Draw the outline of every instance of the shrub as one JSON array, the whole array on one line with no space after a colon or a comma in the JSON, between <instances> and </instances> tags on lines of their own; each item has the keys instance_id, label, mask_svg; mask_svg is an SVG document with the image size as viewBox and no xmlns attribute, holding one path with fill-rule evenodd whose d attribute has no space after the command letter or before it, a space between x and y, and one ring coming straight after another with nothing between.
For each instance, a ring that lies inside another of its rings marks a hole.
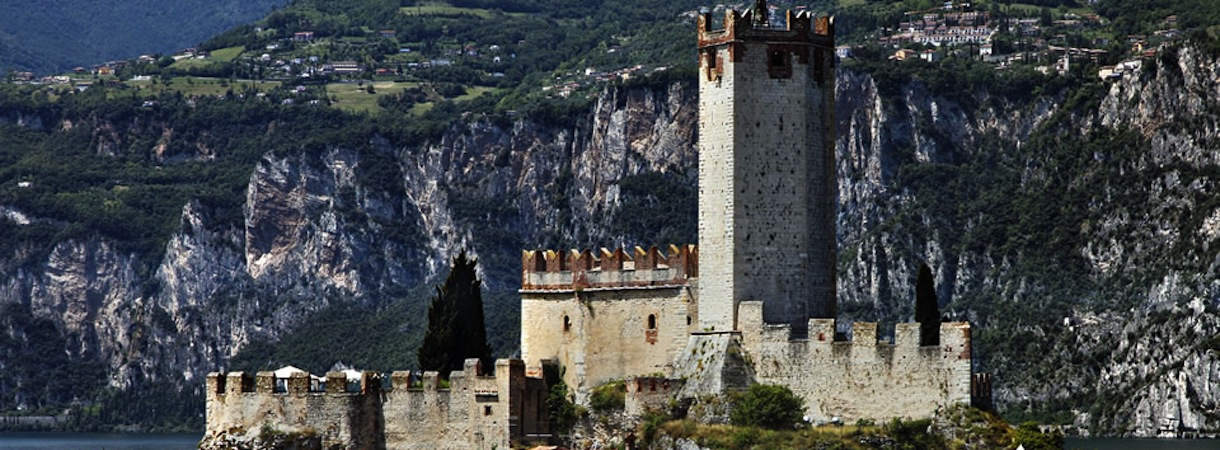
<instances>
[{"instance_id":1,"label":"shrub","mask_svg":"<svg viewBox=\"0 0 1220 450\"><path fill-rule=\"evenodd\" d=\"M625 384L621 381L613 381L594 388L590 400L590 407L595 411L602 412L625 409Z\"/></svg>"},{"instance_id":2,"label":"shrub","mask_svg":"<svg viewBox=\"0 0 1220 450\"><path fill-rule=\"evenodd\" d=\"M788 387L775 385L754 384L737 399L730 414L732 424L740 426L757 426L772 429L793 429L801 422L804 411L803 399L797 396Z\"/></svg>"},{"instance_id":3,"label":"shrub","mask_svg":"<svg viewBox=\"0 0 1220 450\"><path fill-rule=\"evenodd\" d=\"M568 397L568 391L567 386L560 377L557 383L551 386L549 392L546 402L548 410L548 415L555 432L562 434L567 433L575 424L584 413L583 408L573 403Z\"/></svg>"},{"instance_id":4,"label":"shrub","mask_svg":"<svg viewBox=\"0 0 1220 450\"><path fill-rule=\"evenodd\" d=\"M1040 431L1035 423L1031 422L1026 422L1014 430L1014 444L1021 446L1028 450L1043 450L1060 449L1064 448L1064 438L1062 434L1056 433L1047 434Z\"/></svg>"}]
</instances>

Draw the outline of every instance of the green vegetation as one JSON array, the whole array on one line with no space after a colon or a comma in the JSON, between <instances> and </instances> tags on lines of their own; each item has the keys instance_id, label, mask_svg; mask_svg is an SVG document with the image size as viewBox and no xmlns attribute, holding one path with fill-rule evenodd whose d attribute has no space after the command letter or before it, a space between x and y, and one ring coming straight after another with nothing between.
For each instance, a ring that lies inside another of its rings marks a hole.
<instances>
[{"instance_id":1,"label":"green vegetation","mask_svg":"<svg viewBox=\"0 0 1220 450\"><path fill-rule=\"evenodd\" d=\"M544 372L544 377L550 387L546 401L548 416L553 432L559 435L564 435L568 433L579 419L587 415L587 410L573 402L567 386L563 379L562 368L551 365L543 366Z\"/></svg>"},{"instance_id":2,"label":"green vegetation","mask_svg":"<svg viewBox=\"0 0 1220 450\"><path fill-rule=\"evenodd\" d=\"M623 206L612 219L611 231L618 235L637 236L644 242L651 242L660 245L670 244L681 245L697 242L697 192L689 178L683 173L672 171L666 173L648 172L621 178L618 183Z\"/></svg>"},{"instance_id":3,"label":"green vegetation","mask_svg":"<svg viewBox=\"0 0 1220 450\"><path fill-rule=\"evenodd\" d=\"M468 16L472 16L484 19L489 19L499 14L488 9L478 8L470 8L454 6L443 2L419 2L415 5L411 6L406 6L399 8L402 14L410 16L453 16L457 17Z\"/></svg>"},{"instance_id":4,"label":"green vegetation","mask_svg":"<svg viewBox=\"0 0 1220 450\"><path fill-rule=\"evenodd\" d=\"M451 271L443 285L437 286L435 295L428 310L428 325L422 342L417 352L419 365L424 370L440 372L441 376L447 378L451 371L463 369L465 359L476 358L489 363L491 351L487 343L480 284L475 268L477 260L467 258L464 250L453 261Z\"/></svg>"},{"instance_id":5,"label":"green vegetation","mask_svg":"<svg viewBox=\"0 0 1220 450\"><path fill-rule=\"evenodd\" d=\"M624 381L613 381L594 388L589 400L590 408L599 413L603 413L614 410L622 410L625 406L626 387Z\"/></svg>"},{"instance_id":6,"label":"green vegetation","mask_svg":"<svg viewBox=\"0 0 1220 450\"><path fill-rule=\"evenodd\" d=\"M211 52L210 59L220 62L225 63L233 61L235 59L245 51L245 46L235 46L214 50Z\"/></svg>"},{"instance_id":7,"label":"green vegetation","mask_svg":"<svg viewBox=\"0 0 1220 450\"><path fill-rule=\"evenodd\" d=\"M1056 450L1064 448L1064 436L1059 433L1045 434L1040 431L1036 423L1028 422L1018 427L1014 432L1014 443L1028 450Z\"/></svg>"},{"instance_id":8,"label":"green vegetation","mask_svg":"<svg viewBox=\"0 0 1220 450\"><path fill-rule=\"evenodd\" d=\"M759 384L753 384L746 391L733 399L733 407L729 418L734 425L748 427L760 427L773 430L790 430L795 428L803 422L804 408L803 399L796 395L786 386Z\"/></svg>"},{"instance_id":9,"label":"green vegetation","mask_svg":"<svg viewBox=\"0 0 1220 450\"><path fill-rule=\"evenodd\" d=\"M941 320L938 301L931 269L925 264L920 264L916 284L916 295L915 320L920 323L920 346L939 345L939 325Z\"/></svg>"},{"instance_id":10,"label":"green vegetation","mask_svg":"<svg viewBox=\"0 0 1220 450\"><path fill-rule=\"evenodd\" d=\"M1043 435L1035 429L1018 432L993 414L960 405L945 411L934 420L892 420L880 427L865 419L854 425L828 425L795 429L770 429L754 426L701 425L691 420L667 420L665 416L654 412L645 416L642 433L646 442L655 442L661 436L677 439L688 439L705 448L784 448L871 449L876 448L915 449L1013 448L1019 443L1053 442L1058 438L1062 449L1062 436Z\"/></svg>"},{"instance_id":11,"label":"green vegetation","mask_svg":"<svg viewBox=\"0 0 1220 450\"><path fill-rule=\"evenodd\" d=\"M375 114L384 110L378 106L381 99L400 94L404 91L418 88L419 83L377 82L371 82L363 83L331 83L326 86L326 91L333 102L333 106L350 112ZM369 92L369 85L374 90Z\"/></svg>"}]
</instances>

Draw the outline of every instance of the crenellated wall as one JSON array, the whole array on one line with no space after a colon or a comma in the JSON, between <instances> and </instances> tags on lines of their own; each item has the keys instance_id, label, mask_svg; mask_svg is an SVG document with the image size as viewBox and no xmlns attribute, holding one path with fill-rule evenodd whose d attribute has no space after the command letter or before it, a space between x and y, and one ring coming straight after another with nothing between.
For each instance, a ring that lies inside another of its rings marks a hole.
<instances>
[{"instance_id":1,"label":"crenellated wall","mask_svg":"<svg viewBox=\"0 0 1220 450\"><path fill-rule=\"evenodd\" d=\"M965 322L947 322L940 325L940 346L919 346L921 330L918 323L900 323L895 326L894 342L878 341L877 323L853 322L851 341L835 341L835 323L833 319L809 319L809 339L790 340L789 325L766 324L763 320L761 302L750 301L739 304L739 322L743 346L753 365L756 382L785 385L806 400L806 414L822 422L836 416L849 422L864 418L878 420L900 417L916 418L931 417L938 408L954 404L970 404L972 397L971 346L970 324Z\"/></svg>"},{"instance_id":2,"label":"crenellated wall","mask_svg":"<svg viewBox=\"0 0 1220 450\"><path fill-rule=\"evenodd\" d=\"M554 361L564 368L563 379L575 393L578 402L584 403L593 388L609 381L672 371L673 355L685 346L689 333L698 326L695 294L698 259L695 246L671 246L666 257L654 247L647 250L638 247L629 253L623 249L579 252L528 251L523 254L522 323L522 356L532 372L541 371L542 360Z\"/></svg>"},{"instance_id":3,"label":"crenellated wall","mask_svg":"<svg viewBox=\"0 0 1220 450\"><path fill-rule=\"evenodd\" d=\"M582 250L559 251L549 250L523 250L522 292L535 291L564 291L671 286L685 285L687 279L698 276L698 251L694 245L676 246L670 244L667 255L654 246L648 249L638 247L626 250L619 248L612 250L603 248L598 251Z\"/></svg>"},{"instance_id":4,"label":"crenellated wall","mask_svg":"<svg viewBox=\"0 0 1220 450\"><path fill-rule=\"evenodd\" d=\"M510 440L526 436L546 433L545 406L546 385L540 378L527 378L522 360L496 360L494 375L486 375L476 359L468 359L463 370L451 372L447 387L436 372L426 372L419 376L399 371L393 372L387 387L378 372L364 372L359 382L351 383L342 372L327 373L325 384L312 383L309 374L300 373L288 378L285 391L277 390L274 372L261 372L254 376L239 371L227 374L211 373L207 379L207 428L204 444L244 436L258 436L265 428L287 433L315 434L321 438L323 448L335 445L350 448L421 449L509 448ZM325 389L311 389L311 384Z\"/></svg>"}]
</instances>

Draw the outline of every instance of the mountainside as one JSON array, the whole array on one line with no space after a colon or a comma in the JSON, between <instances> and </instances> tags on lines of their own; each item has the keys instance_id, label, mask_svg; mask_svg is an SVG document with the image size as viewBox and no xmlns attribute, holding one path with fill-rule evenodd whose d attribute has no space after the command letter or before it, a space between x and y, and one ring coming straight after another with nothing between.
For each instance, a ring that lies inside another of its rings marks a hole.
<instances>
[{"instance_id":1,"label":"mountainside","mask_svg":"<svg viewBox=\"0 0 1220 450\"><path fill-rule=\"evenodd\" d=\"M66 71L76 66L89 66L111 60L132 58L142 53L163 53L189 47L235 25L263 17L272 7L285 4L288 0L181 0L169 2L146 0L110 0L100 1L60 0L36 2L6 2L0 5L0 70L27 70L45 74L58 71Z\"/></svg>"}]
</instances>

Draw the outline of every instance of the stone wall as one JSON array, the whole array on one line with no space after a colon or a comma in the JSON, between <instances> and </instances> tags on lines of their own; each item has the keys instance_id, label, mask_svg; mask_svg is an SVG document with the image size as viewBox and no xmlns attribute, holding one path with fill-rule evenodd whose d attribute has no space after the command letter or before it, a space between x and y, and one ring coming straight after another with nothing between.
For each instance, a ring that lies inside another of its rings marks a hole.
<instances>
[{"instance_id":1,"label":"stone wall","mask_svg":"<svg viewBox=\"0 0 1220 450\"><path fill-rule=\"evenodd\" d=\"M684 381L680 379L676 379L660 377L639 377L626 380L625 385L626 390L625 397L625 413L634 416L639 416L650 410L667 410L677 393L681 391Z\"/></svg>"},{"instance_id":2,"label":"stone wall","mask_svg":"<svg viewBox=\"0 0 1220 450\"><path fill-rule=\"evenodd\" d=\"M919 346L919 323L901 323L896 325L893 342L878 341L877 323L853 323L851 341L834 341L835 325L833 319L810 319L808 339L790 340L788 326L764 323L761 302L741 302L739 309L742 342L755 371L755 380L760 383L785 385L806 400L806 414L815 420L824 421L834 417L850 422L860 419L884 420L896 417L919 418L932 416L938 408L955 404L970 404L972 388L970 324L964 322L949 322L940 324L940 346Z\"/></svg>"},{"instance_id":3,"label":"stone wall","mask_svg":"<svg viewBox=\"0 0 1220 450\"><path fill-rule=\"evenodd\" d=\"M564 369L563 379L575 393L578 402L584 403L593 388L607 382L637 376L672 373L673 356L685 346L689 335L697 326L696 301L694 296L695 278L689 277L696 269L693 247L679 248L673 246L669 257L657 260L655 252L637 252L635 258L621 259L627 252L605 250L591 270L580 264L561 269L556 265L546 266L553 258L536 259L534 255L557 255L557 252L527 252L524 257L522 300L522 357L529 365L530 373L540 373L543 360L553 361ZM613 270L606 261L615 258ZM654 255L650 261L643 262L646 255ZM572 251L577 260L582 252ZM553 271L541 270L549 267L557 267Z\"/></svg>"},{"instance_id":4,"label":"stone wall","mask_svg":"<svg viewBox=\"0 0 1220 450\"><path fill-rule=\"evenodd\" d=\"M389 385L383 387L382 375L367 371L359 382L350 384L342 372L328 373L324 384L312 383L310 375L298 374L287 380L287 389L277 393L274 372L260 372L255 378L240 372L208 375L207 390L207 427L204 445L228 439L250 439L268 430L286 433L313 434L319 436L324 447L335 445L352 448L423 449L508 448L511 441L530 435L546 433L545 384L541 379L525 377L525 364L519 360L497 360L494 375L485 375L477 360L469 359L462 371L453 371L446 387L435 371L416 376L408 372L393 372Z\"/></svg>"},{"instance_id":5,"label":"stone wall","mask_svg":"<svg viewBox=\"0 0 1220 450\"><path fill-rule=\"evenodd\" d=\"M789 13L787 28L753 28L748 19L731 10L726 13L723 29L712 29L712 16L704 15L699 22L700 64L700 161L699 226L701 251L706 255L700 307L701 329L709 331L727 331L735 329L734 302L749 299L764 300L764 318L767 322L789 324L800 333L809 317L835 317L835 246L834 215L836 188L833 142L833 30L829 19L818 19L816 30L811 15Z\"/></svg>"}]
</instances>

